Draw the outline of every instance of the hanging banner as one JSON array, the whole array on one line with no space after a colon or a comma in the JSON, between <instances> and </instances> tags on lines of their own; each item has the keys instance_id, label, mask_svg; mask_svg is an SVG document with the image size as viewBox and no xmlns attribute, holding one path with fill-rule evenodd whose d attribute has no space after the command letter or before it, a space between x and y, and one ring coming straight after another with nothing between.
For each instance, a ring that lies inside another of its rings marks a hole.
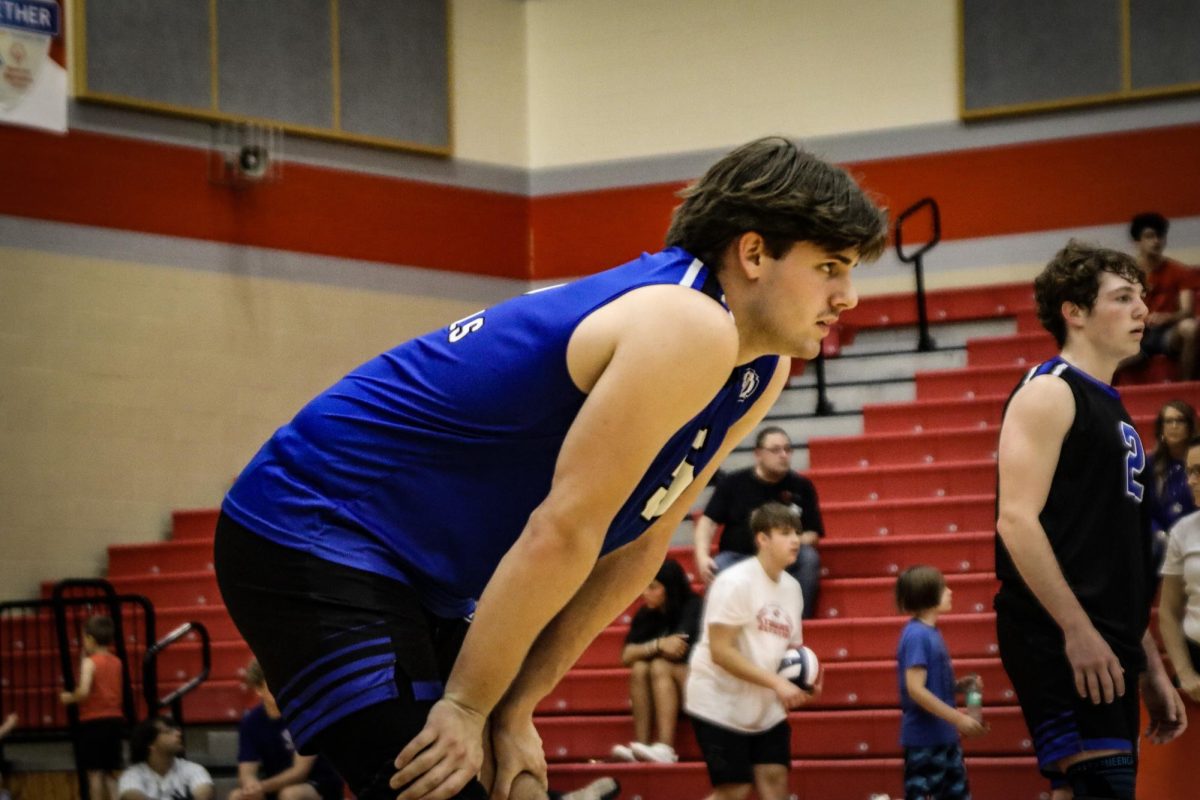
<instances>
[{"instance_id":1,"label":"hanging banner","mask_svg":"<svg viewBox=\"0 0 1200 800\"><path fill-rule=\"evenodd\" d=\"M53 0L0 0L0 122L47 129L60 132L67 131L67 75L63 42L63 17L60 5Z\"/></svg>"}]
</instances>

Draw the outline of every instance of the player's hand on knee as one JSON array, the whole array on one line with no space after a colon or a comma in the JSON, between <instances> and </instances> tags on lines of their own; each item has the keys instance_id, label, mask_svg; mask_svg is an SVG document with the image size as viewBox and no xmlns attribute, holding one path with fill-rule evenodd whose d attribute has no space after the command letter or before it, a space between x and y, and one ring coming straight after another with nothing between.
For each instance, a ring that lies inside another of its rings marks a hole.
<instances>
[{"instance_id":1,"label":"player's hand on knee","mask_svg":"<svg viewBox=\"0 0 1200 800\"><path fill-rule=\"evenodd\" d=\"M541 785L543 789L547 787L547 768L542 741L530 717L526 716L518 720L493 719L491 738L495 768L495 776L490 795L491 800L507 800L515 780L523 773L531 774Z\"/></svg>"},{"instance_id":2,"label":"player's hand on knee","mask_svg":"<svg viewBox=\"0 0 1200 800\"><path fill-rule=\"evenodd\" d=\"M484 715L444 697L435 703L421 732L401 751L395 762L397 770L389 783L390 788L398 790L405 787L396 800L444 800L454 795L478 774L483 760L482 735L485 720Z\"/></svg>"},{"instance_id":3,"label":"player's hand on knee","mask_svg":"<svg viewBox=\"0 0 1200 800\"><path fill-rule=\"evenodd\" d=\"M1086 624L1077 629L1065 632L1065 653L1073 669L1076 690L1081 698L1090 698L1093 703L1110 703L1125 693L1124 670L1110 647L1092 625Z\"/></svg>"}]
</instances>

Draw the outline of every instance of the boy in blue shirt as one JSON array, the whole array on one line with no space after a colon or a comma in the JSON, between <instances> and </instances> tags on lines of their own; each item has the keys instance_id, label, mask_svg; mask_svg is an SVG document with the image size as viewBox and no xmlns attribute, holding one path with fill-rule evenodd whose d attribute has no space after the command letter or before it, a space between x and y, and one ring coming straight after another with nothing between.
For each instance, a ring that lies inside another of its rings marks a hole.
<instances>
[{"instance_id":1,"label":"boy in blue shirt","mask_svg":"<svg viewBox=\"0 0 1200 800\"><path fill-rule=\"evenodd\" d=\"M982 722L956 709L954 693L964 691L969 683L980 679L973 675L956 684L948 651L936 624L939 615L950 610L952 594L939 570L930 566L914 566L902 573L896 584L896 599L899 610L914 615L902 631L897 651L897 672L902 711L901 740L905 755L905 800L970 800L970 795L959 736L981 736L987 731Z\"/></svg>"},{"instance_id":2,"label":"boy in blue shirt","mask_svg":"<svg viewBox=\"0 0 1200 800\"><path fill-rule=\"evenodd\" d=\"M231 793L230 800L263 800L270 797L279 800L340 800L343 796L343 781L321 756L307 756L297 753L274 696L268 688L261 667L255 659L246 668L245 682L263 701L245 714L239 728L238 751L238 788Z\"/></svg>"}]
</instances>

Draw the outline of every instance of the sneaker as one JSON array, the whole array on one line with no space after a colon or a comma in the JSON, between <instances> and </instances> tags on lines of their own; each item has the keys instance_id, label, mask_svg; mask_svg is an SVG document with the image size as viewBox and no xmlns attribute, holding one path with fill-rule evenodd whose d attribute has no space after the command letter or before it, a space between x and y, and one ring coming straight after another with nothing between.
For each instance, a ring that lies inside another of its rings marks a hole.
<instances>
[{"instance_id":1,"label":"sneaker","mask_svg":"<svg viewBox=\"0 0 1200 800\"><path fill-rule=\"evenodd\" d=\"M576 790L561 795L561 800L614 800L620 795L620 785L613 777L604 776Z\"/></svg>"},{"instance_id":2,"label":"sneaker","mask_svg":"<svg viewBox=\"0 0 1200 800\"><path fill-rule=\"evenodd\" d=\"M674 763L678 761L678 757L674 749L668 744L661 742L648 745L638 742L634 742L630 746L634 756L640 761L662 763Z\"/></svg>"},{"instance_id":3,"label":"sneaker","mask_svg":"<svg viewBox=\"0 0 1200 800\"><path fill-rule=\"evenodd\" d=\"M618 744L613 747L610 752L613 759L617 761L630 762L634 762L638 760L633 751L631 745L623 744Z\"/></svg>"}]
</instances>

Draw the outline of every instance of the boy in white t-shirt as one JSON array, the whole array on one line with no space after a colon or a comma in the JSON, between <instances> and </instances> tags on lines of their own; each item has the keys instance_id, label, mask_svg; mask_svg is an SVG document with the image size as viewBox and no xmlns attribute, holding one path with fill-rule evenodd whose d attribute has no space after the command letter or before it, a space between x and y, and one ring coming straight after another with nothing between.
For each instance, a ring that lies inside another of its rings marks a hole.
<instances>
[{"instance_id":1,"label":"boy in white t-shirt","mask_svg":"<svg viewBox=\"0 0 1200 800\"><path fill-rule=\"evenodd\" d=\"M705 759L715 800L742 800L754 785L761 800L784 800L789 794L787 782L791 758L787 711L801 706L820 693L819 681L811 695L778 674L777 669L787 649L801 644L802 593L798 582L783 570L795 560L800 546L800 519L795 510L773 501L752 512L750 523L758 554L720 572L708 591L700 640L694 649L686 693L686 707Z\"/></svg>"}]
</instances>

